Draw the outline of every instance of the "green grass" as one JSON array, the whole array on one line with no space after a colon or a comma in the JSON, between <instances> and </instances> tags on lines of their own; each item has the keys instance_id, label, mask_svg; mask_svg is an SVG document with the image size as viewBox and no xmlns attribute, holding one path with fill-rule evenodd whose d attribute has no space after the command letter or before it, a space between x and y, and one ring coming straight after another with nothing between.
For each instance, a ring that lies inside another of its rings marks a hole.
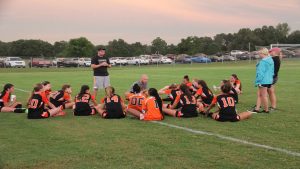
<instances>
[{"instance_id":1,"label":"green grass","mask_svg":"<svg viewBox=\"0 0 300 169\"><path fill-rule=\"evenodd\" d=\"M223 140L213 136L199 135L149 122L143 122L130 117L120 120L103 120L99 116L83 117L73 117L70 111L66 117L58 117L41 120L28 120L25 114L0 113L0 168L127 168L260 168L300 168L300 158L283 153ZM221 123L201 117L190 119L180 119L168 117L163 122L198 130L205 131L241 139L257 143L285 149L296 152L300 152L300 119L298 101L300 78L300 60L288 60L283 62L280 72L280 79L277 85L278 106L279 110L269 114L258 114L246 121L235 123ZM228 78L233 73L238 74L243 84L243 93L240 97L240 102L237 107L240 112L248 109L256 103L256 89L253 84L255 73L255 63L241 62L239 63L219 63L207 64L151 66L139 67L115 67L109 70L111 77L111 82L121 96L141 74L145 73L149 75L149 86L159 88L175 82L179 83L184 75L188 74L191 78L205 79L210 86L217 84L223 79ZM75 95L83 83L92 86L92 74L90 68L68 69L36 69L0 69L0 79L2 84L9 82L15 84L16 88L31 90L34 84L46 80L51 81L53 90L59 89L62 84L67 83L71 84ZM24 103L29 94L16 90L17 99Z\"/></svg>"}]
</instances>

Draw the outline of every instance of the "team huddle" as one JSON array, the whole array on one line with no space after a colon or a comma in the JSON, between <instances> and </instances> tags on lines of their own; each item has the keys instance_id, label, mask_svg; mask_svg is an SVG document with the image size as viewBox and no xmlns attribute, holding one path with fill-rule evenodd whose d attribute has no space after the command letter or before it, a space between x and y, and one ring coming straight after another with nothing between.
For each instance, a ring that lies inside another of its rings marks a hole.
<instances>
[{"instance_id":1,"label":"team huddle","mask_svg":"<svg viewBox=\"0 0 300 169\"><path fill-rule=\"evenodd\" d=\"M12 112L21 113L28 112L27 119L39 119L48 118L54 116L65 116L64 109L72 109L74 116L86 116L98 114L103 118L111 119L116 118L123 118L129 114L141 120L163 120L165 115L184 118L195 117L199 115L207 116L219 121L237 121L251 117L251 113L247 112L236 114L235 106L238 101L238 93L241 93L241 84L236 75L233 74L231 80L222 80L220 87L221 91L219 95L214 95L212 91L208 88L205 81L194 79L191 83L188 76L184 76L183 80L181 84L173 84L165 87L159 90L152 88L146 89L147 85L140 84L147 84L148 79L147 75L142 75L141 80L133 84L131 89L125 93L124 99L119 95L115 93L115 89L110 86L105 88L105 97L101 99L99 104L96 98L90 92L90 88L86 85L82 85L78 94L72 99L72 89L70 85L66 84L62 86L61 90L55 91L51 91L51 83L47 81L35 85L27 103L27 109L22 107L22 104L12 97L14 90L14 85L10 84L5 85L0 97L0 112ZM219 110L213 113L209 111L218 104ZM128 103L126 106L125 99ZM162 95L166 97L162 99Z\"/></svg>"},{"instance_id":2,"label":"team huddle","mask_svg":"<svg viewBox=\"0 0 300 169\"><path fill-rule=\"evenodd\" d=\"M258 52L262 59L257 65L255 85L258 86L257 99L257 103L255 107L252 111L243 112L238 114L236 110L236 105L239 101L238 95L242 93L242 86L241 82L236 74L232 74L229 80L222 80L219 87L214 86L214 90L219 90L219 94L214 94L205 81L197 79L190 80L188 75L184 76L182 82L166 86L159 90L152 88L147 89L148 75L142 75L140 80L134 83L129 91L125 93L124 99L116 93L115 89L110 85L109 75L106 69L111 67L109 60L105 55L105 49L100 48L98 51L98 56L93 57L91 65L94 71L94 81L93 92L92 94L88 85L82 85L78 94L73 99L71 95L72 92L71 85L67 84L63 85L60 91L52 91L50 82L46 81L35 85L27 103L27 108L23 108L21 103L16 101L15 95L12 95L14 88L14 84L6 84L0 96L0 112L28 113L28 119L39 119L48 118L54 116L65 116L64 109L72 109L74 116L86 116L98 114L103 118L110 119L125 118L127 114L142 120L148 121L153 120L163 120L165 115L174 117L191 118L200 115L211 118L218 121L226 121L235 122L249 118L254 113L259 113L262 104L264 110L262 112L269 113L268 100L268 94L272 103L270 109L276 109L276 99L274 86L278 79L278 73L280 65L280 59L277 55L281 52L279 48L273 48L269 51L265 47ZM96 101L98 88L105 90L105 97ZM219 106L215 112L210 111L217 105ZM275 56L269 56L269 52Z\"/></svg>"}]
</instances>

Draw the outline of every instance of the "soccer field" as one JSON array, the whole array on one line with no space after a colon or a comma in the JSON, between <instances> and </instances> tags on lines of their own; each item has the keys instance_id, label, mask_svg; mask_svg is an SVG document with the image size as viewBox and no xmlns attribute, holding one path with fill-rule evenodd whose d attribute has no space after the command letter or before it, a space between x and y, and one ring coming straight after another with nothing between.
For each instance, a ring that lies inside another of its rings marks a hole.
<instances>
[{"instance_id":1,"label":"soccer field","mask_svg":"<svg viewBox=\"0 0 300 169\"><path fill-rule=\"evenodd\" d=\"M277 85L278 109L270 114L254 114L251 119L235 123L221 123L200 116L190 119L167 117L161 123L145 122L137 120L129 116L120 120L104 120L97 115L88 117L74 117L70 110L66 116L39 120L27 120L26 114L0 113L0 168L45 168L49 169L64 168L166 168L172 169L177 168L300 168L300 117L299 110L300 60L284 60L279 75L279 81ZM149 74L149 87L161 88L172 83L179 83L186 74L193 78L204 79L209 86L218 85L222 79L228 79L232 73L237 73L243 84L243 93L237 106L238 112L245 111L255 105L256 97L256 90L254 86L255 70L255 62L199 64L132 67L114 67L109 70L111 77L111 85L116 88L116 93L122 96L134 81L138 80L141 74ZM12 83L16 88L28 91L32 90L33 84L47 80L52 83L52 90L57 90L65 83L72 84L73 96L77 94L81 85L88 84L92 89L92 72L90 68L80 68L76 69L60 68L38 69L0 69L0 76L1 90L4 83ZM18 100L25 103L30 93L19 90L14 90ZM101 96L105 95L101 90Z\"/></svg>"}]
</instances>

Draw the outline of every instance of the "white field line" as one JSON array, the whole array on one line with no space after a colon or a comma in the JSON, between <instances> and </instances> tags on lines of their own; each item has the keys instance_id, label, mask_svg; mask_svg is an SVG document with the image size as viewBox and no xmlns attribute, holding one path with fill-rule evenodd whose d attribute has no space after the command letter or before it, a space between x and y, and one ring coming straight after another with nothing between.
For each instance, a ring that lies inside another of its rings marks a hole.
<instances>
[{"instance_id":1,"label":"white field line","mask_svg":"<svg viewBox=\"0 0 300 169\"><path fill-rule=\"evenodd\" d=\"M266 145L255 143L244 140L239 139L214 133L198 130L196 130L188 128L175 125L157 121L151 121L154 123L169 127L178 129L186 131L191 133L203 135L213 136L223 140L226 140L239 143L242 144L249 145L255 147L263 148L264 149L271 150L287 154L293 156L295 156L300 157L300 153L291 151L281 148L273 147ZM14 89L24 92L31 92L29 91L17 88Z\"/></svg>"},{"instance_id":2,"label":"white field line","mask_svg":"<svg viewBox=\"0 0 300 169\"><path fill-rule=\"evenodd\" d=\"M242 144L249 145L255 147L263 148L264 149L271 150L287 154L293 156L295 156L300 157L300 153L291 151L281 148L273 147L266 145L255 143L244 140L239 139L231 137L213 133L199 130L196 130L188 128L162 122L156 121L151 121L154 123L158 124L172 128L174 128L186 131L192 133L196 134L203 135L213 136L223 140L226 140L239 143Z\"/></svg>"}]
</instances>

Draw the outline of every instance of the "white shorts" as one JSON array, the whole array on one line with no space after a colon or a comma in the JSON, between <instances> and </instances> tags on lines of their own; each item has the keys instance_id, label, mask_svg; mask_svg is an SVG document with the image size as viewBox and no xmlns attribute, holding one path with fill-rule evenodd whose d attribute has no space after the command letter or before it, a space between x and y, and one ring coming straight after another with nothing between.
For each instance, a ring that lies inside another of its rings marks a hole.
<instances>
[{"instance_id":1,"label":"white shorts","mask_svg":"<svg viewBox=\"0 0 300 169\"><path fill-rule=\"evenodd\" d=\"M107 87L110 86L110 80L109 76L94 76L94 89L102 89Z\"/></svg>"}]
</instances>

